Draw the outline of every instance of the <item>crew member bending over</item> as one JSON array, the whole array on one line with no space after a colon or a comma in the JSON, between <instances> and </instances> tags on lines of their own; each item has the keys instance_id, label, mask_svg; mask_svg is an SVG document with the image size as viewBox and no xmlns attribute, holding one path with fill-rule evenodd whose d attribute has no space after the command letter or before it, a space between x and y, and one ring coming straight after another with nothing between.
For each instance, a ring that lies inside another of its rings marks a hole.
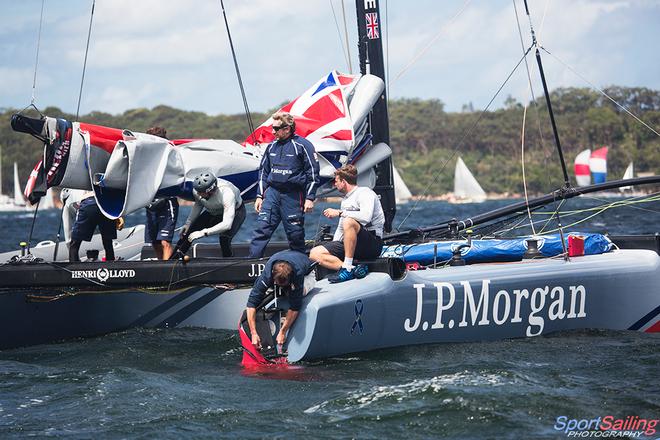
<instances>
[{"instance_id":1,"label":"crew member bending over","mask_svg":"<svg viewBox=\"0 0 660 440\"><path fill-rule=\"evenodd\" d=\"M282 345L286 340L288 330L295 321L299 313L302 303L305 276L310 270L312 263L305 254L291 250L285 250L276 253L269 259L263 271L254 284L248 300L246 314L253 344L257 349L261 349L261 341L256 329L256 309L266 296L267 290L276 286L288 294L290 306L276 339L277 344Z\"/></svg>"},{"instance_id":2,"label":"crew member bending over","mask_svg":"<svg viewBox=\"0 0 660 440\"><path fill-rule=\"evenodd\" d=\"M346 165L335 171L334 184L337 190L345 195L341 203L341 209L327 208L322 214L329 218L339 217L339 223L334 235L333 241L314 247L310 253L310 258L326 268L339 271L335 276L328 278L331 283L347 281L354 278L362 278L367 275L368 269L366 265L353 266L353 259L366 260L375 259L381 254L383 245L382 236L385 219L381 205L376 193L369 188L357 186L357 169L352 165Z\"/></svg>"},{"instance_id":3,"label":"crew member bending over","mask_svg":"<svg viewBox=\"0 0 660 440\"><path fill-rule=\"evenodd\" d=\"M203 237L218 234L223 257L233 257L231 242L245 220L246 210L239 189L230 182L216 177L211 171L205 171L196 176L193 182L193 192L195 203L181 232L181 236L176 246L177 251L175 255L179 257L185 254L194 241Z\"/></svg>"}]
</instances>

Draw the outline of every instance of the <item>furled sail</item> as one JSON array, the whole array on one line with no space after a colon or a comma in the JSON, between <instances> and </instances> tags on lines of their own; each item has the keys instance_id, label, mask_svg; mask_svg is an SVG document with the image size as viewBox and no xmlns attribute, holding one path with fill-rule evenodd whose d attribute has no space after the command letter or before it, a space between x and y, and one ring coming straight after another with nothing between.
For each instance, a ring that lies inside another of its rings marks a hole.
<instances>
[{"instance_id":1,"label":"furled sail","mask_svg":"<svg viewBox=\"0 0 660 440\"><path fill-rule=\"evenodd\" d=\"M460 201L479 202L485 201L487 197L485 192L465 164L461 157L459 157L456 162L454 182L454 197Z\"/></svg>"},{"instance_id":2,"label":"furled sail","mask_svg":"<svg viewBox=\"0 0 660 440\"><path fill-rule=\"evenodd\" d=\"M191 199L192 180L201 170L209 170L235 184L241 191L246 201L254 198L261 156L265 145L273 140L271 119L262 124L242 145L231 140L189 139L171 141L143 133L54 118L34 119L15 114L11 123L14 130L31 134L46 141L42 161L34 168L25 191L31 203L35 203L52 187L93 190L100 209L108 218L117 218L147 205L157 196L179 196ZM321 176L328 178L332 176L336 167L349 162L355 163L359 172L369 175L377 161L392 154L386 144L371 145L371 137L366 131L368 114L384 88L383 80L372 75L342 75L334 70L281 110L292 112L296 120L296 133L306 137L314 144L321 167Z\"/></svg>"},{"instance_id":3,"label":"furled sail","mask_svg":"<svg viewBox=\"0 0 660 440\"><path fill-rule=\"evenodd\" d=\"M347 163L354 163L360 173L369 171L373 165L369 167L360 166L359 162L369 150L382 150L375 154L380 162L391 154L389 147L383 144L371 145L371 138L367 131L367 118L372 108L384 90L384 82L375 75L350 75L332 71L314 84L299 97L279 109L293 115L296 123L296 133L312 142L318 155L321 178L332 178L336 168ZM247 137L242 145L266 145L275 139L272 132L273 119L269 118Z\"/></svg>"}]
</instances>

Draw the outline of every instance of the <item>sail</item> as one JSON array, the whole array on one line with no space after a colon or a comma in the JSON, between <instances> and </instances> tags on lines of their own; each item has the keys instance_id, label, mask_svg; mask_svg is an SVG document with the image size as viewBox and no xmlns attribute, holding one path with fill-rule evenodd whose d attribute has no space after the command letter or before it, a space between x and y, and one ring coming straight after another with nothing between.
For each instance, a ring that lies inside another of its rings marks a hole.
<instances>
[{"instance_id":1,"label":"sail","mask_svg":"<svg viewBox=\"0 0 660 440\"><path fill-rule=\"evenodd\" d=\"M18 169L17 164L18 163L14 162L14 204L20 206L26 205L24 200L18 175Z\"/></svg>"},{"instance_id":2,"label":"sail","mask_svg":"<svg viewBox=\"0 0 660 440\"><path fill-rule=\"evenodd\" d=\"M393 168L393 177L395 192L395 196L396 204L403 204L408 202L412 198L412 194L403 180L398 171L394 166Z\"/></svg>"},{"instance_id":3,"label":"sail","mask_svg":"<svg viewBox=\"0 0 660 440\"><path fill-rule=\"evenodd\" d=\"M42 160L35 167L26 186L26 195L33 204L51 187L63 187L94 191L97 203L105 216L112 219L123 216L145 206L157 196L176 196L192 198L192 178L202 170L207 170L237 185L246 201L255 197L258 171L265 144L273 140L271 118L254 131L242 145L231 140L195 139L168 140L143 133L48 117L36 119L14 114L11 124L15 131L39 135L47 140ZM373 143L371 134L367 133L367 122L370 111L383 92L385 82L373 75L344 75L334 71L325 76L299 97L282 108L295 116L297 133L306 137L314 144L321 167L320 174L327 181L333 176L336 168L346 163L354 164L360 173L369 173L374 166L391 155L391 149L384 143Z\"/></svg>"},{"instance_id":4,"label":"sail","mask_svg":"<svg viewBox=\"0 0 660 440\"><path fill-rule=\"evenodd\" d=\"M630 162L628 166L625 171L622 179L624 180L631 179L634 177L634 173L633 162ZM632 186L627 186L623 187L620 187L619 190L623 192L624 191L633 189L632 188Z\"/></svg>"},{"instance_id":5,"label":"sail","mask_svg":"<svg viewBox=\"0 0 660 440\"><path fill-rule=\"evenodd\" d=\"M589 160L589 166L592 176L594 184L605 183L607 176L607 157L608 147L603 147L599 149L594 151L593 151Z\"/></svg>"},{"instance_id":6,"label":"sail","mask_svg":"<svg viewBox=\"0 0 660 440\"><path fill-rule=\"evenodd\" d=\"M454 182L454 196L458 199L462 199L463 201L482 202L487 198L486 194L461 158L459 157L456 163Z\"/></svg>"},{"instance_id":7,"label":"sail","mask_svg":"<svg viewBox=\"0 0 660 440\"><path fill-rule=\"evenodd\" d=\"M587 186L591 184L591 178L589 164L589 160L591 156L591 149L586 149L581 152L576 156L574 166L574 171L578 187Z\"/></svg>"}]
</instances>

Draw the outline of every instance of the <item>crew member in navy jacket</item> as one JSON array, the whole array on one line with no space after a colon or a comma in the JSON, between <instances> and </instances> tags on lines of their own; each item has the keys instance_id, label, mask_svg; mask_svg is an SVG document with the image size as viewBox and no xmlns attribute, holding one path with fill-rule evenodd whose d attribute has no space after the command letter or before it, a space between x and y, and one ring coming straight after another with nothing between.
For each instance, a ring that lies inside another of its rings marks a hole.
<instances>
[{"instance_id":1,"label":"crew member in navy jacket","mask_svg":"<svg viewBox=\"0 0 660 440\"><path fill-rule=\"evenodd\" d=\"M304 253L304 213L312 211L319 182L319 165L313 145L307 139L295 134L295 122L293 116L284 112L279 112L273 115L273 132L276 139L266 148L261 162L255 210L258 214L258 222L250 248L250 258L263 258L266 246L279 223L283 222L290 248Z\"/></svg>"},{"instance_id":2,"label":"crew member in navy jacket","mask_svg":"<svg viewBox=\"0 0 660 440\"><path fill-rule=\"evenodd\" d=\"M285 250L276 253L270 258L261 274L254 284L247 303L247 319L251 334L253 345L261 350L261 341L256 329L256 309L265 297L268 289L277 287L288 293L289 305L285 320L281 327L276 339L277 344L281 345L285 342L287 332L296 319L302 304L305 275L309 272L312 264L306 254L291 250Z\"/></svg>"}]
</instances>

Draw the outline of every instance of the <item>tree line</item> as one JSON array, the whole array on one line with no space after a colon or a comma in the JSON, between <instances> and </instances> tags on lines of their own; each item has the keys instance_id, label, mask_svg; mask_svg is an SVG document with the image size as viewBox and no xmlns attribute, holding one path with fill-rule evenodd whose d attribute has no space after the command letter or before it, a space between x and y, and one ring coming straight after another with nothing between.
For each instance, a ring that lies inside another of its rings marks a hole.
<instances>
[{"instance_id":1,"label":"tree line","mask_svg":"<svg viewBox=\"0 0 660 440\"><path fill-rule=\"evenodd\" d=\"M439 195L453 190L454 167L457 157L461 156L486 191L497 193L521 193L523 189L521 139L524 133L525 142L524 157L526 186L533 193L546 192L563 185L563 176L544 98L540 97L526 107L511 97L506 100L504 108L486 112L475 111L471 105L466 105L462 112L447 112L439 99L396 99L389 102L391 141L395 165L413 193L419 195ZM660 137L606 97L587 88L559 88L550 93L561 143L571 179L574 184L572 169L573 159L582 149L609 146L608 172L611 179L620 179L628 163L633 161L637 172L660 174ZM160 105L152 109L138 108L116 115L95 111L80 117L79 121L141 132L154 125L166 127L169 138L206 138L231 139L241 142L248 136L248 125L244 114L211 116L201 112L179 110L165 105ZM0 145L2 149L2 190L7 194L13 181L13 162L17 162L23 184L42 153L42 147L37 140L25 134L12 132L9 122L16 109L5 109L0 112ZM660 131L660 92L644 88L631 88L612 86L603 91L656 131ZM65 113L55 106L41 110L45 115L73 120L73 115ZM262 113L253 113L252 118L258 124L265 120L275 109Z\"/></svg>"}]
</instances>

